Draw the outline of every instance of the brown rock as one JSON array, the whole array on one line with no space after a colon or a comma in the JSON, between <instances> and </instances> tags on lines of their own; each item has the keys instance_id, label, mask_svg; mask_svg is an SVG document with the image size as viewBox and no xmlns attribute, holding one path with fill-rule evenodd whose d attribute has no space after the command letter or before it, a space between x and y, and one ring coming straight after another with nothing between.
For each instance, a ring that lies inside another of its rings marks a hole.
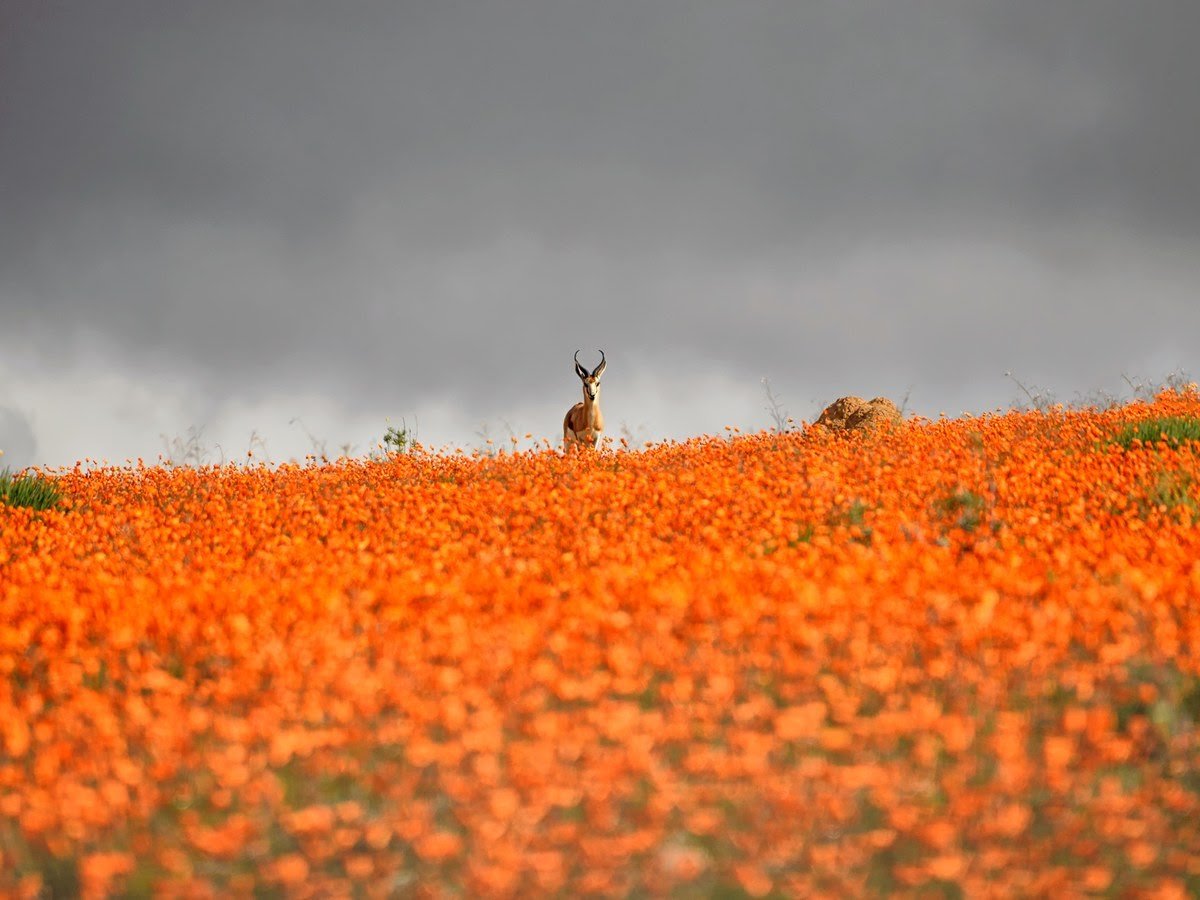
<instances>
[{"instance_id":1,"label":"brown rock","mask_svg":"<svg viewBox=\"0 0 1200 900\"><path fill-rule=\"evenodd\" d=\"M878 397L869 401L851 396L838 399L824 410L815 424L824 426L835 431L846 431L873 430L882 425L892 425L901 421L900 411L892 401L884 397Z\"/></svg>"}]
</instances>

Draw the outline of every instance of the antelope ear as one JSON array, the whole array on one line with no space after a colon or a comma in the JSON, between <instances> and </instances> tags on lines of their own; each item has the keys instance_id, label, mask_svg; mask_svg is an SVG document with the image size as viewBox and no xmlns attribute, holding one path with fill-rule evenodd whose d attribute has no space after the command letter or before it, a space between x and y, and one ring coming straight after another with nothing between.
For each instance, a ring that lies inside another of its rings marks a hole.
<instances>
[{"instance_id":1,"label":"antelope ear","mask_svg":"<svg viewBox=\"0 0 1200 900\"><path fill-rule=\"evenodd\" d=\"M578 377L582 379L586 379L588 377L588 373L586 369L577 362L575 365L575 370Z\"/></svg>"}]
</instances>

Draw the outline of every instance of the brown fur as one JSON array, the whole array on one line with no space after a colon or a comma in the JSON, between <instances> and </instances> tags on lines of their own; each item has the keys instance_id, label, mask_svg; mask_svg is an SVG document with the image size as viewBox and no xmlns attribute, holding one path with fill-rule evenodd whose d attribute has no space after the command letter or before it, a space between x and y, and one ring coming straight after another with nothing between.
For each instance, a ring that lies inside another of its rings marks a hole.
<instances>
[{"instance_id":1,"label":"brown fur","mask_svg":"<svg viewBox=\"0 0 1200 900\"><path fill-rule=\"evenodd\" d=\"M564 417L564 445L568 446L575 443L594 449L604 427L603 417L597 401L590 401L585 394L584 401L575 404Z\"/></svg>"}]
</instances>

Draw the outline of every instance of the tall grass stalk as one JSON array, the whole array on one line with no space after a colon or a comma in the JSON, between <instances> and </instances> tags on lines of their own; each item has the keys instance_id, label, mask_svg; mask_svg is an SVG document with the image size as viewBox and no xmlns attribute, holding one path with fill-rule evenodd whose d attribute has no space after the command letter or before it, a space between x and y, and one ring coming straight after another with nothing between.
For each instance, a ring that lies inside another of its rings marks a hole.
<instances>
[{"instance_id":1,"label":"tall grass stalk","mask_svg":"<svg viewBox=\"0 0 1200 900\"><path fill-rule=\"evenodd\" d=\"M16 507L25 507L38 510L48 509L57 505L62 498L61 490L54 481L37 474L14 475L7 469L0 473L0 502Z\"/></svg>"}]
</instances>

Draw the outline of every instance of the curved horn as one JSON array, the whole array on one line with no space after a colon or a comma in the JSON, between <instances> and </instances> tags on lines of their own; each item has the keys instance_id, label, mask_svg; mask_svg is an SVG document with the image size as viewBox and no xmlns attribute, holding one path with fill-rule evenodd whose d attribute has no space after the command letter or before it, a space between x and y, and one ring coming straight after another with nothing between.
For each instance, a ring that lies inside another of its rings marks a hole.
<instances>
[{"instance_id":1,"label":"curved horn","mask_svg":"<svg viewBox=\"0 0 1200 900\"><path fill-rule=\"evenodd\" d=\"M603 350L600 350L602 358L601 362L592 373L594 377L600 377L606 366L606 358Z\"/></svg>"},{"instance_id":2,"label":"curved horn","mask_svg":"<svg viewBox=\"0 0 1200 900\"><path fill-rule=\"evenodd\" d=\"M582 351L577 350L575 353L575 371L580 378L585 378L588 373L586 369L580 363L578 359L578 353Z\"/></svg>"}]
</instances>

